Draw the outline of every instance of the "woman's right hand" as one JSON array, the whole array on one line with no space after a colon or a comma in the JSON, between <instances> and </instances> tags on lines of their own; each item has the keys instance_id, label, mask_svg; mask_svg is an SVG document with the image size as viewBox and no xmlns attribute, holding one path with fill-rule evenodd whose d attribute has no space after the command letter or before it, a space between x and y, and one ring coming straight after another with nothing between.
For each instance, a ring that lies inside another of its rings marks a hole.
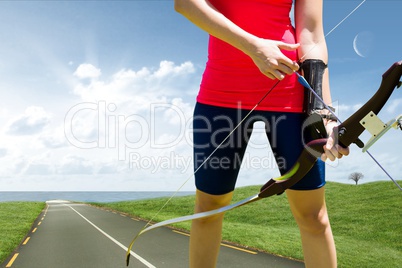
<instances>
[{"instance_id":1,"label":"woman's right hand","mask_svg":"<svg viewBox=\"0 0 402 268\"><path fill-rule=\"evenodd\" d=\"M271 79L277 79L282 80L285 76L291 74L299 69L299 65L284 55L281 50L286 50L291 51L295 50L299 48L300 44L288 44L280 41L276 41L265 39L259 39L253 44L253 48L247 53L262 73Z\"/></svg>"}]
</instances>

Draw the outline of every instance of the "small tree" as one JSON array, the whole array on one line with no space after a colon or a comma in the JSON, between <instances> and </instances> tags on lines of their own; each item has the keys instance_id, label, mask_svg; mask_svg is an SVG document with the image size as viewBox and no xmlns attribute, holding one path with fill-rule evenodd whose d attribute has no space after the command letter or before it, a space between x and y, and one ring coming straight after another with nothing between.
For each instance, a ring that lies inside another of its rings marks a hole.
<instances>
[{"instance_id":1,"label":"small tree","mask_svg":"<svg viewBox=\"0 0 402 268\"><path fill-rule=\"evenodd\" d=\"M362 173L358 172L354 172L349 175L349 180L351 180L355 181L356 186L357 185L359 180L363 178L365 176Z\"/></svg>"}]
</instances>

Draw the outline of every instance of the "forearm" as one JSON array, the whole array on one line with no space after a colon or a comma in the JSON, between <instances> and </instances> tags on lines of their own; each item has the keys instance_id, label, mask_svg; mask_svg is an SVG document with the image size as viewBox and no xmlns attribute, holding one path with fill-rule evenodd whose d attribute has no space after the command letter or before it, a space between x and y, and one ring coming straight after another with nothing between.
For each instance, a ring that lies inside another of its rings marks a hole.
<instances>
[{"instance_id":1,"label":"forearm","mask_svg":"<svg viewBox=\"0 0 402 268\"><path fill-rule=\"evenodd\" d=\"M248 54L249 51L253 50L253 44L257 41L257 37L243 30L227 18L214 7L206 0L175 0L175 10L184 16L194 24L211 35L222 40Z\"/></svg>"},{"instance_id":2,"label":"forearm","mask_svg":"<svg viewBox=\"0 0 402 268\"><path fill-rule=\"evenodd\" d=\"M319 59L328 65L328 55L326 43L323 28L322 16L323 2L322 0L297 0L295 8L296 36L297 35L300 46L298 50L299 59L303 61L307 59ZM323 83L322 87L323 95L323 99L326 104L332 104L329 82L329 73L328 68L326 68L323 77Z\"/></svg>"},{"instance_id":3,"label":"forearm","mask_svg":"<svg viewBox=\"0 0 402 268\"><path fill-rule=\"evenodd\" d=\"M316 35L319 37L315 37L309 36L308 38L301 36L300 42L301 44L299 50L298 49L299 58L302 61L309 59L318 59L322 60L326 64L328 64L328 57L327 48L324 35ZM329 83L329 68L326 68L323 75L323 81L322 85L323 99L326 104L330 105L332 102Z\"/></svg>"}]
</instances>

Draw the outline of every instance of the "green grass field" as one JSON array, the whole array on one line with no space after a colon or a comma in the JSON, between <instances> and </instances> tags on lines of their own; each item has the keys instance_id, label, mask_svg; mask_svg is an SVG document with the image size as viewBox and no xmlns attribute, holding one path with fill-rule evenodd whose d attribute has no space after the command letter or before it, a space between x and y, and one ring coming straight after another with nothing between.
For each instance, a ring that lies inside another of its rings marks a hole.
<instances>
[{"instance_id":1,"label":"green grass field","mask_svg":"<svg viewBox=\"0 0 402 268\"><path fill-rule=\"evenodd\" d=\"M386 268L402 266L402 193L390 182L381 182L369 183L356 186L329 182L326 187L327 203L337 248L339 267L382 267ZM268 198L226 213L223 231L223 239L242 245L272 253L297 259L302 259L300 236L296 225L290 212L288 203L285 194ZM167 198L139 201L110 203L101 205L145 219L153 218L156 212L163 206ZM193 212L194 196L174 198L153 220L160 221L189 214ZM257 193L259 188L254 186L236 189L234 202ZM189 230L190 222L177 224L175 227Z\"/></svg>"},{"instance_id":2,"label":"green grass field","mask_svg":"<svg viewBox=\"0 0 402 268\"><path fill-rule=\"evenodd\" d=\"M30 230L33 223L45 206L45 202L0 202L0 264L13 252Z\"/></svg>"}]
</instances>

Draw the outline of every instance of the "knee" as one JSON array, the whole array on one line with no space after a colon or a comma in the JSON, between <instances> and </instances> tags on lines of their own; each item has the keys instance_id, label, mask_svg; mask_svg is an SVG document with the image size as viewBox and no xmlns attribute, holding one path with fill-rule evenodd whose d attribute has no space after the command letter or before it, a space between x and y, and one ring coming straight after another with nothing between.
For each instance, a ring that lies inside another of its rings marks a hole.
<instances>
[{"instance_id":1,"label":"knee","mask_svg":"<svg viewBox=\"0 0 402 268\"><path fill-rule=\"evenodd\" d=\"M204 192L197 190L196 193L195 207L195 211L196 213L201 212L217 209L226 205L230 204L233 194L233 192L221 195L216 195L208 194Z\"/></svg>"},{"instance_id":2,"label":"knee","mask_svg":"<svg viewBox=\"0 0 402 268\"><path fill-rule=\"evenodd\" d=\"M218 209L229 204L230 204L232 193L231 193L224 195L219 196L215 196L200 192L197 192L196 198L195 209L195 213L198 213L205 212L213 210ZM222 213L210 217L206 217L198 220L197 219L198 223L207 223L215 221L221 221L223 218L224 214Z\"/></svg>"},{"instance_id":3,"label":"knee","mask_svg":"<svg viewBox=\"0 0 402 268\"><path fill-rule=\"evenodd\" d=\"M193 224L196 224L204 226L204 225L217 224L221 224L223 220L224 216L224 213L219 213L221 214L216 214L211 216L205 217L199 219L193 220ZM213 210L218 208L220 207L208 207L200 205L196 205L195 210L196 213L201 213Z\"/></svg>"},{"instance_id":4,"label":"knee","mask_svg":"<svg viewBox=\"0 0 402 268\"><path fill-rule=\"evenodd\" d=\"M305 212L304 213L300 213L296 215L295 216L296 221L301 231L307 232L313 234L320 234L326 232L330 226L329 218L326 209L321 209L321 210Z\"/></svg>"}]
</instances>

